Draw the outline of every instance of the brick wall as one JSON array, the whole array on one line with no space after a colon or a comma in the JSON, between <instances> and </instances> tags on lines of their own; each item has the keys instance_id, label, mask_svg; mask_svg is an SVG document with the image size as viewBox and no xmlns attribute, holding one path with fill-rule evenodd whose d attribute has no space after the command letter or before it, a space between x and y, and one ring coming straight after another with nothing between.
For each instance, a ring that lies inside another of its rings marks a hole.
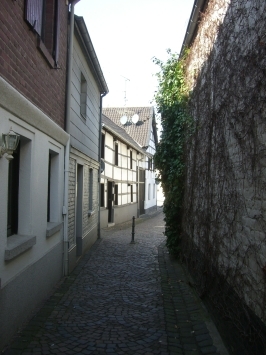
<instances>
[{"instance_id":1,"label":"brick wall","mask_svg":"<svg viewBox=\"0 0 266 355\"><path fill-rule=\"evenodd\" d=\"M68 9L64 0L60 0L60 23L59 58L58 62L60 69L52 69L40 51L37 47L37 36L30 28L24 19L24 0L1 0L0 23L0 75L21 93L51 118L60 126L64 129L65 101L66 69L67 51L67 27Z\"/></svg>"},{"instance_id":2,"label":"brick wall","mask_svg":"<svg viewBox=\"0 0 266 355\"><path fill-rule=\"evenodd\" d=\"M84 199L83 204L84 202L83 209L83 236L86 236L90 231L98 222L98 207L99 203L98 198L98 171L96 167L93 167L92 172L92 211L94 211L94 214L88 218L89 205L90 193L89 195L90 177L90 168L92 168L92 166L86 165L84 167Z\"/></svg>"},{"instance_id":3,"label":"brick wall","mask_svg":"<svg viewBox=\"0 0 266 355\"><path fill-rule=\"evenodd\" d=\"M68 207L68 234L69 246L70 248L76 244L75 235L75 202L76 182L76 160L70 158L69 167L69 186Z\"/></svg>"},{"instance_id":4,"label":"brick wall","mask_svg":"<svg viewBox=\"0 0 266 355\"><path fill-rule=\"evenodd\" d=\"M97 224L98 222L98 207L99 203L98 198L98 169L97 165L92 163L91 165L84 164L83 177L83 218L83 228L82 233L84 238ZM69 191L68 214L68 226L69 248L76 244L75 233L75 210L76 176L76 160L71 158L70 157L69 172ZM90 168L92 168L93 179L92 198L92 209L94 213L92 216L88 217L90 192Z\"/></svg>"}]
</instances>

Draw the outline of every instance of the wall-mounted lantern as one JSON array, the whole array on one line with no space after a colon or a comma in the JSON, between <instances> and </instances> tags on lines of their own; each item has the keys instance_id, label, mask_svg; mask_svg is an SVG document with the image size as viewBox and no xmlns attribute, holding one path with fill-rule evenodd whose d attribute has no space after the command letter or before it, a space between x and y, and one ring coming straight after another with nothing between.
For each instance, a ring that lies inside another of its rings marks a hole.
<instances>
[{"instance_id":1,"label":"wall-mounted lantern","mask_svg":"<svg viewBox=\"0 0 266 355\"><path fill-rule=\"evenodd\" d=\"M2 158L4 154L8 154L4 157L8 160L12 160L14 158L12 155L13 153L16 149L18 145L20 139L20 135L17 135L10 127L10 129L9 133L5 134L2 134L2 143L0 146L0 158Z\"/></svg>"}]
</instances>

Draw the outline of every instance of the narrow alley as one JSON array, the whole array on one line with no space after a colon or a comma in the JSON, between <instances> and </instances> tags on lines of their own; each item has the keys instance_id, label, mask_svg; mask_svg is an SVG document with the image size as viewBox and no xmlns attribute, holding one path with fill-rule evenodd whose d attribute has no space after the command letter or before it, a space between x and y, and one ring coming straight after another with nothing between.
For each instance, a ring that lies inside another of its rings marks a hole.
<instances>
[{"instance_id":1,"label":"narrow alley","mask_svg":"<svg viewBox=\"0 0 266 355\"><path fill-rule=\"evenodd\" d=\"M220 338L208 315L188 283L188 278L181 265L170 258L165 245L163 213L159 210L153 214L136 220L135 243L131 243L131 222L126 223L102 230L102 236L86 254L73 272L57 288L55 292L14 340L11 346L4 351L5 355L26 354L103 354L152 355L227 354Z\"/></svg>"}]
</instances>

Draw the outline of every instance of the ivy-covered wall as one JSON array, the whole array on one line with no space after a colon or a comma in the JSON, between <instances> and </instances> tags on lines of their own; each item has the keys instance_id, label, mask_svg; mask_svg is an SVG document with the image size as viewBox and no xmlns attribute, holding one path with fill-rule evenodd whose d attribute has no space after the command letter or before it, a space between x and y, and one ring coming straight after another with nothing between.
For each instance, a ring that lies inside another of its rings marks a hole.
<instances>
[{"instance_id":1,"label":"ivy-covered wall","mask_svg":"<svg viewBox=\"0 0 266 355\"><path fill-rule=\"evenodd\" d=\"M216 304L221 308L227 303L228 309L224 309L224 316L232 319L242 333L251 332L241 321L241 313L250 310L266 325L266 86L266 0L209 0L207 9L201 16L198 29L185 64L185 79L190 91L189 108L194 124L194 134L187 140L185 153L184 194L182 209L182 256L197 274L197 285L202 295L207 294L215 300L222 296L228 301L223 304ZM232 288L241 301L241 311L229 302Z\"/></svg>"}]
</instances>

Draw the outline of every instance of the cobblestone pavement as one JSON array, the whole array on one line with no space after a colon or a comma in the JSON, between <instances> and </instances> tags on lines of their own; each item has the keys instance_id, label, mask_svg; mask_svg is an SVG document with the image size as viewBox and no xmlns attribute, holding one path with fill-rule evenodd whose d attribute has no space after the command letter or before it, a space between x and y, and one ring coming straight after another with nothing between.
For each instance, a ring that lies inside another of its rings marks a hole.
<instances>
[{"instance_id":1,"label":"cobblestone pavement","mask_svg":"<svg viewBox=\"0 0 266 355\"><path fill-rule=\"evenodd\" d=\"M214 329L206 311L189 285L189 277L179 263L171 259L165 247L163 214L160 210L153 214L136 220L135 244L131 243L131 224L129 223L102 230L102 236L83 258L74 272L59 285L55 292L14 340L11 346L3 352L7 355L20 354L26 355L31 354L88 354L165 355L227 354L215 328Z\"/></svg>"}]
</instances>

